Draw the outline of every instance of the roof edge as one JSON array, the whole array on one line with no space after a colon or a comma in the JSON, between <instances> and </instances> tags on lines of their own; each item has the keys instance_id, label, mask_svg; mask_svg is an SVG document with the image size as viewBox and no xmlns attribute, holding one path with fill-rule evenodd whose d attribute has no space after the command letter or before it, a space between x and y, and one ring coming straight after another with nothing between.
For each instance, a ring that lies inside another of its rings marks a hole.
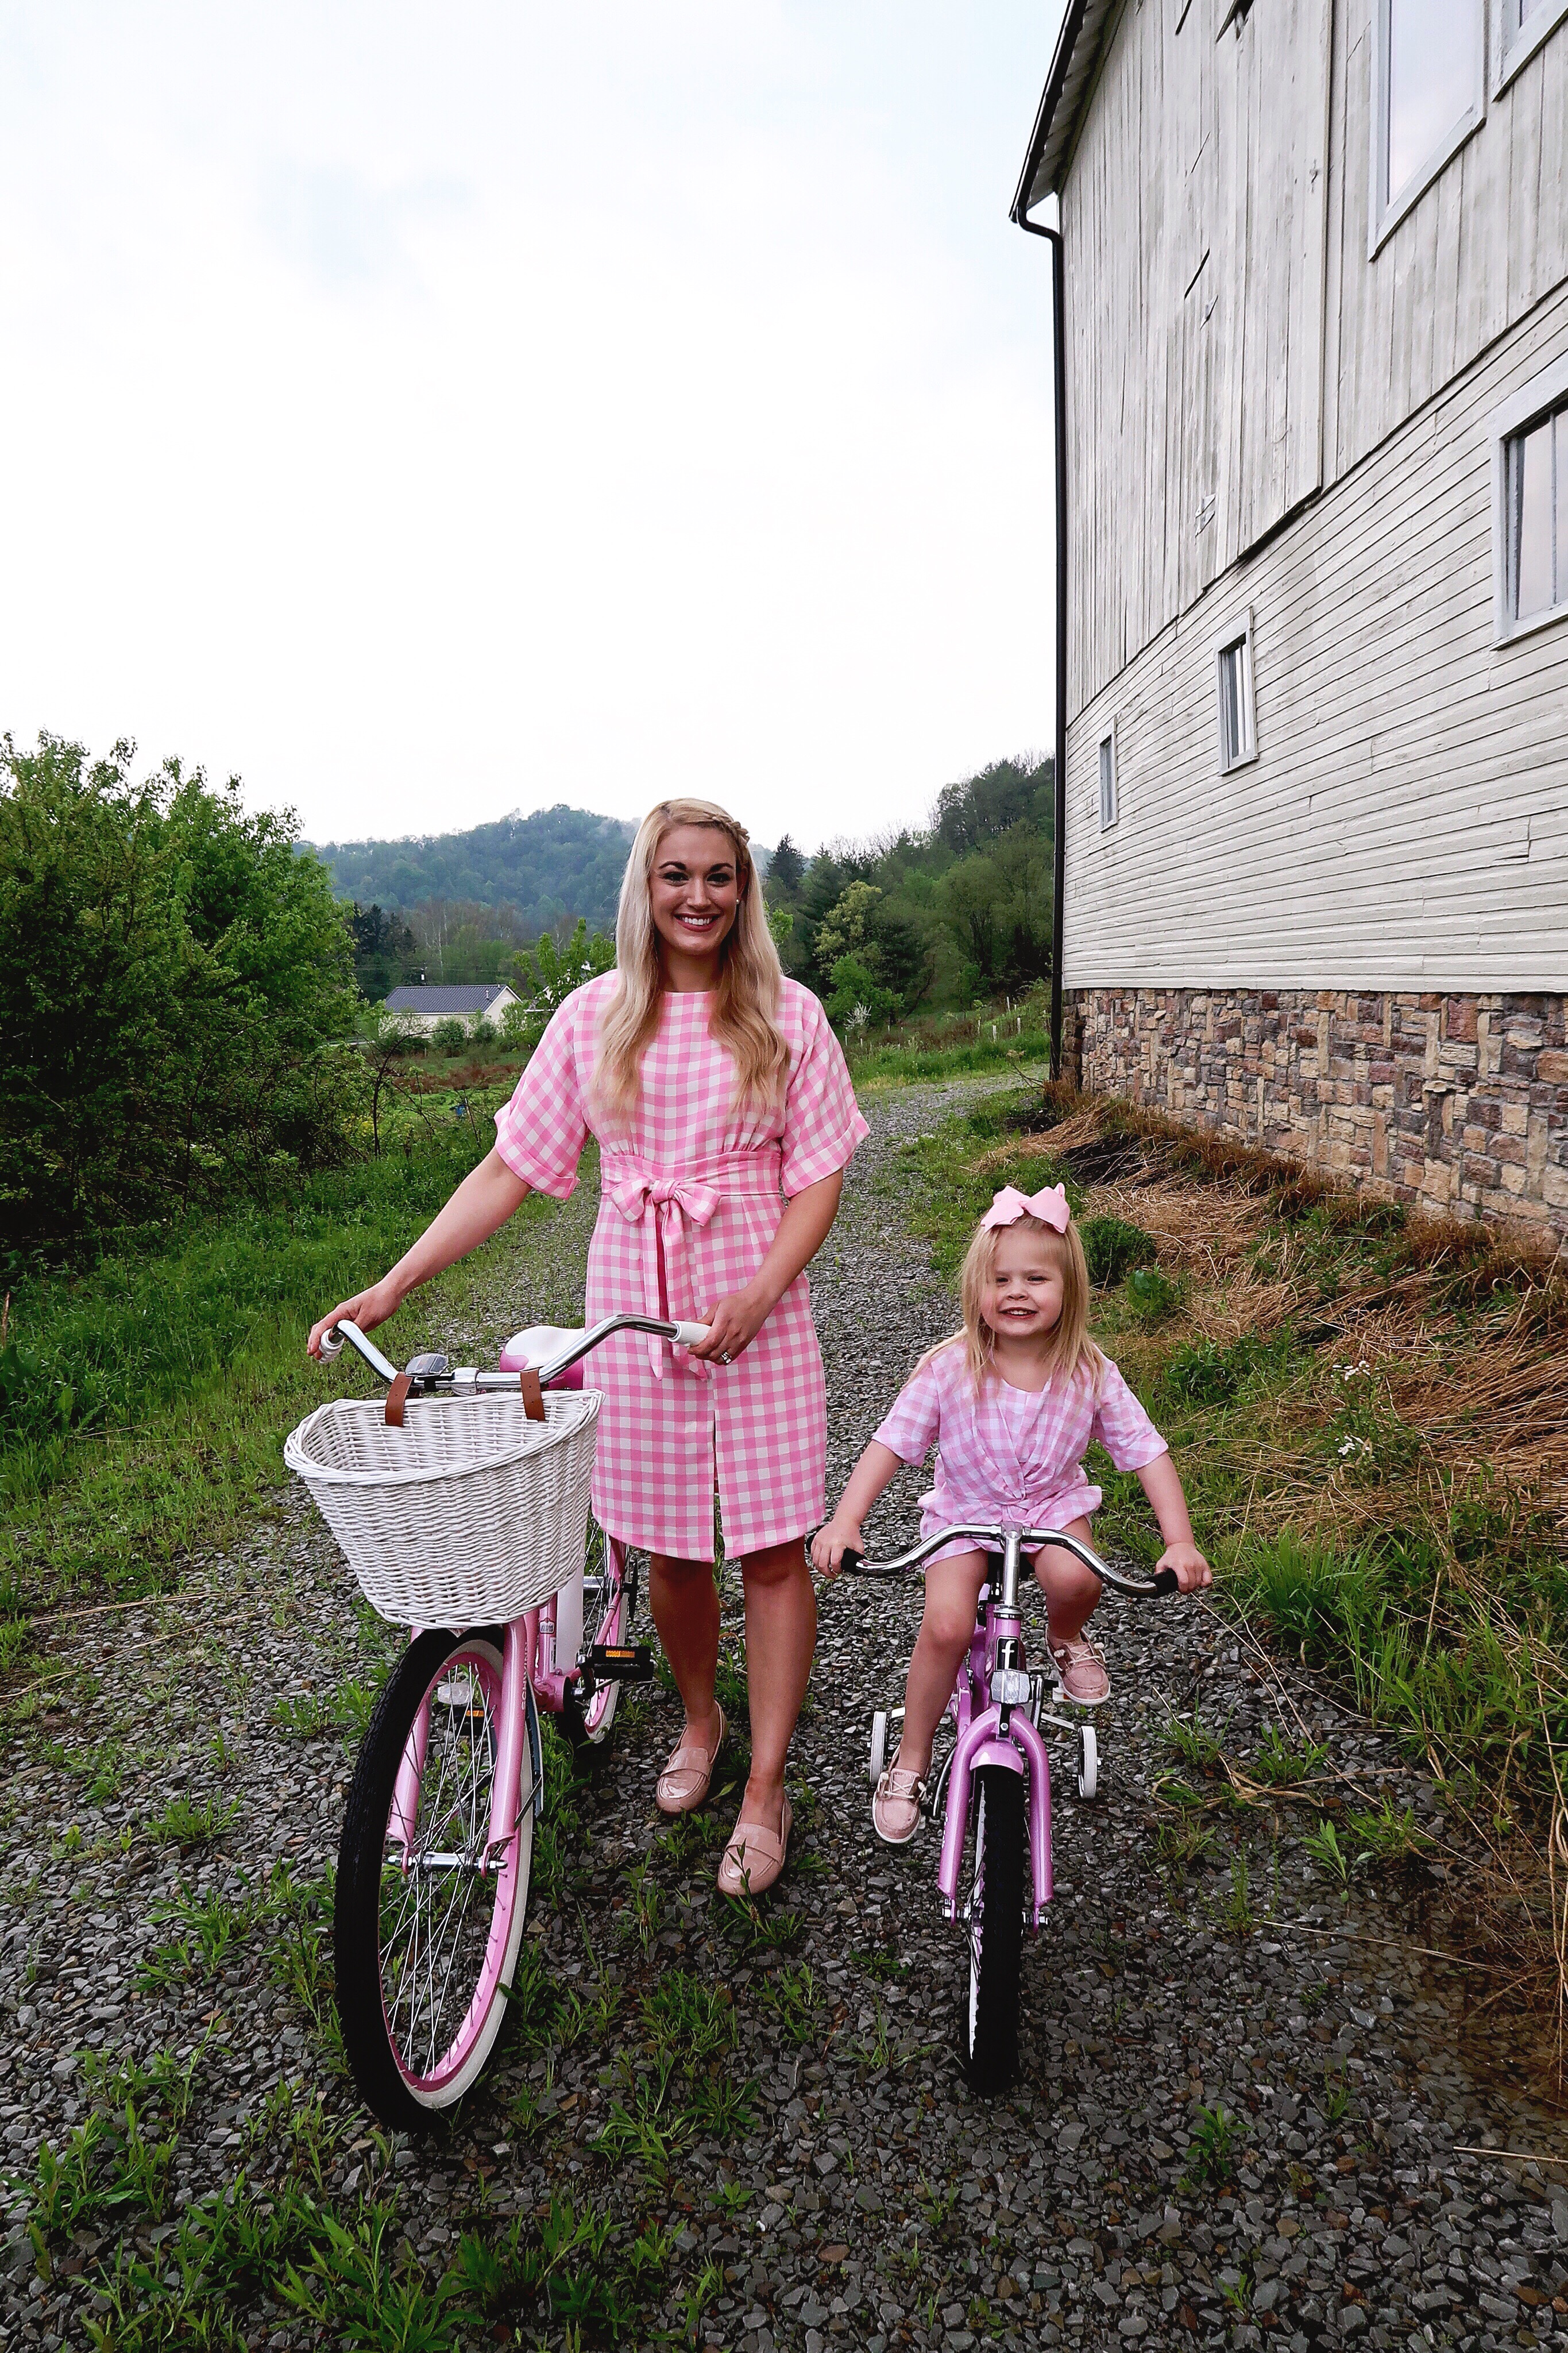
<instances>
[{"instance_id":1,"label":"roof edge","mask_svg":"<svg viewBox=\"0 0 1568 2353\"><path fill-rule=\"evenodd\" d=\"M1127 0L1071 0L1063 19L1010 215L1016 225L1033 227L1028 213L1047 195L1060 195L1085 112L1091 102L1109 41L1124 13Z\"/></svg>"}]
</instances>

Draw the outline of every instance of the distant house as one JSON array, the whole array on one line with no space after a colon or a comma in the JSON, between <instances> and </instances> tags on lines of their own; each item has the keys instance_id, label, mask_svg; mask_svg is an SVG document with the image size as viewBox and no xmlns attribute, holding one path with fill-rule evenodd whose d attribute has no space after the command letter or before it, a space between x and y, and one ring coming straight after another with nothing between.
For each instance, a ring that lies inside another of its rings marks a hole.
<instances>
[{"instance_id":1,"label":"distant house","mask_svg":"<svg viewBox=\"0 0 1568 2353\"><path fill-rule=\"evenodd\" d=\"M503 983L465 986L415 986L394 988L384 1000L388 1011L405 1016L413 1024L430 1035L439 1021L455 1017L471 1024L481 1017L499 1027L508 1009L521 1003L511 988Z\"/></svg>"},{"instance_id":2,"label":"distant house","mask_svg":"<svg viewBox=\"0 0 1568 2353\"><path fill-rule=\"evenodd\" d=\"M1069 1052L1086 1083L1356 1177L1373 1190L1458 1216L1507 1214L1568 1229L1568 0L1070 0L1013 209L1019 225L1059 238L1066 557L1062 973Z\"/></svg>"}]
</instances>

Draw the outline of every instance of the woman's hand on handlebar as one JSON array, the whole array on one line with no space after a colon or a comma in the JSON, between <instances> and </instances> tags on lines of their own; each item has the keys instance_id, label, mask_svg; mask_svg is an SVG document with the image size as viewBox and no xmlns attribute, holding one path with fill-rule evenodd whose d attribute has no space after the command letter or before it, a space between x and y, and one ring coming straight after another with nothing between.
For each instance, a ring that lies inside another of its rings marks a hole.
<instances>
[{"instance_id":1,"label":"woman's hand on handlebar","mask_svg":"<svg viewBox=\"0 0 1568 2353\"><path fill-rule=\"evenodd\" d=\"M732 1362L750 1345L777 1302L753 1282L720 1299L700 1319L709 1327L706 1340L689 1352L698 1358L722 1363Z\"/></svg>"},{"instance_id":2,"label":"woman's hand on handlebar","mask_svg":"<svg viewBox=\"0 0 1568 2353\"><path fill-rule=\"evenodd\" d=\"M1206 1560L1192 1541L1178 1541L1168 1546L1157 1565L1157 1570L1170 1570L1174 1574L1181 1590L1184 1593L1208 1587L1212 1582L1212 1572Z\"/></svg>"},{"instance_id":3,"label":"woman's hand on handlebar","mask_svg":"<svg viewBox=\"0 0 1568 2353\"><path fill-rule=\"evenodd\" d=\"M837 1515L818 1531L811 1545L811 1559L814 1567L830 1579L835 1578L841 1573L846 1552L863 1553L865 1541L858 1523Z\"/></svg>"},{"instance_id":4,"label":"woman's hand on handlebar","mask_svg":"<svg viewBox=\"0 0 1568 2353\"><path fill-rule=\"evenodd\" d=\"M353 1321L365 1335L391 1318L402 1303L402 1294L387 1277L351 1300L344 1301L312 1325L308 1342L308 1354L313 1358L321 1358L322 1336L339 1321Z\"/></svg>"}]
</instances>

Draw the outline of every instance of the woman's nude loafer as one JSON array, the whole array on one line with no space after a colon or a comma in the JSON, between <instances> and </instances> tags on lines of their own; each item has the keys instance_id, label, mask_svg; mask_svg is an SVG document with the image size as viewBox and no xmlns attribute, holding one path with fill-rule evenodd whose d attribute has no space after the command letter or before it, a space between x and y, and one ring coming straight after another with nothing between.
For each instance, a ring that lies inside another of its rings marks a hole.
<instances>
[{"instance_id":1,"label":"woman's nude loafer","mask_svg":"<svg viewBox=\"0 0 1568 2353\"><path fill-rule=\"evenodd\" d=\"M680 1745L671 1753L656 1786L656 1802L660 1811L669 1816L679 1816L699 1808L708 1795L715 1765L729 1729L721 1707L717 1709L718 1733L710 1750L697 1745Z\"/></svg>"},{"instance_id":2,"label":"woman's nude loafer","mask_svg":"<svg viewBox=\"0 0 1568 2353\"><path fill-rule=\"evenodd\" d=\"M910 1842L919 1827L920 1808L925 1788L921 1777L894 1765L886 1767L877 1785L872 1804L874 1828L881 1840L893 1846Z\"/></svg>"},{"instance_id":3,"label":"woman's nude loafer","mask_svg":"<svg viewBox=\"0 0 1568 2353\"><path fill-rule=\"evenodd\" d=\"M779 1833L775 1833L762 1824L742 1820L738 1822L722 1855L717 1876L718 1887L727 1895L736 1897L756 1896L773 1886L784 1869L793 1822L792 1810L784 1798Z\"/></svg>"}]
</instances>

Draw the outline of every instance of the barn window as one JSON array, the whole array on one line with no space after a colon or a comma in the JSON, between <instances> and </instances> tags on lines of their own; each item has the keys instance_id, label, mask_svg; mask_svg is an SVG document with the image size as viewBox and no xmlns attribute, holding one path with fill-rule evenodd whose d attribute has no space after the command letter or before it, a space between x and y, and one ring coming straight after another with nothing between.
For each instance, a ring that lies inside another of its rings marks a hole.
<instances>
[{"instance_id":1,"label":"barn window","mask_svg":"<svg viewBox=\"0 0 1568 2353\"><path fill-rule=\"evenodd\" d=\"M1377 0L1373 77L1371 250L1374 250L1481 120L1484 105L1483 0Z\"/></svg>"},{"instance_id":2,"label":"barn window","mask_svg":"<svg viewBox=\"0 0 1568 2353\"><path fill-rule=\"evenodd\" d=\"M1215 649L1218 702L1220 763L1222 774L1249 762L1257 757L1251 615L1237 618L1222 635Z\"/></svg>"},{"instance_id":3,"label":"barn window","mask_svg":"<svg viewBox=\"0 0 1568 2353\"><path fill-rule=\"evenodd\" d=\"M1116 824L1118 814L1118 794L1114 733L1110 733L1100 739L1099 749L1100 824L1103 832Z\"/></svg>"},{"instance_id":4,"label":"barn window","mask_svg":"<svg viewBox=\"0 0 1568 2353\"><path fill-rule=\"evenodd\" d=\"M1494 576L1499 642L1568 613L1568 362L1563 362L1531 382L1489 420L1492 438L1495 501Z\"/></svg>"},{"instance_id":5,"label":"barn window","mask_svg":"<svg viewBox=\"0 0 1568 2353\"><path fill-rule=\"evenodd\" d=\"M1500 0L1494 13L1492 69L1494 91L1499 91L1536 50L1557 26L1568 16L1568 0Z\"/></svg>"}]
</instances>

